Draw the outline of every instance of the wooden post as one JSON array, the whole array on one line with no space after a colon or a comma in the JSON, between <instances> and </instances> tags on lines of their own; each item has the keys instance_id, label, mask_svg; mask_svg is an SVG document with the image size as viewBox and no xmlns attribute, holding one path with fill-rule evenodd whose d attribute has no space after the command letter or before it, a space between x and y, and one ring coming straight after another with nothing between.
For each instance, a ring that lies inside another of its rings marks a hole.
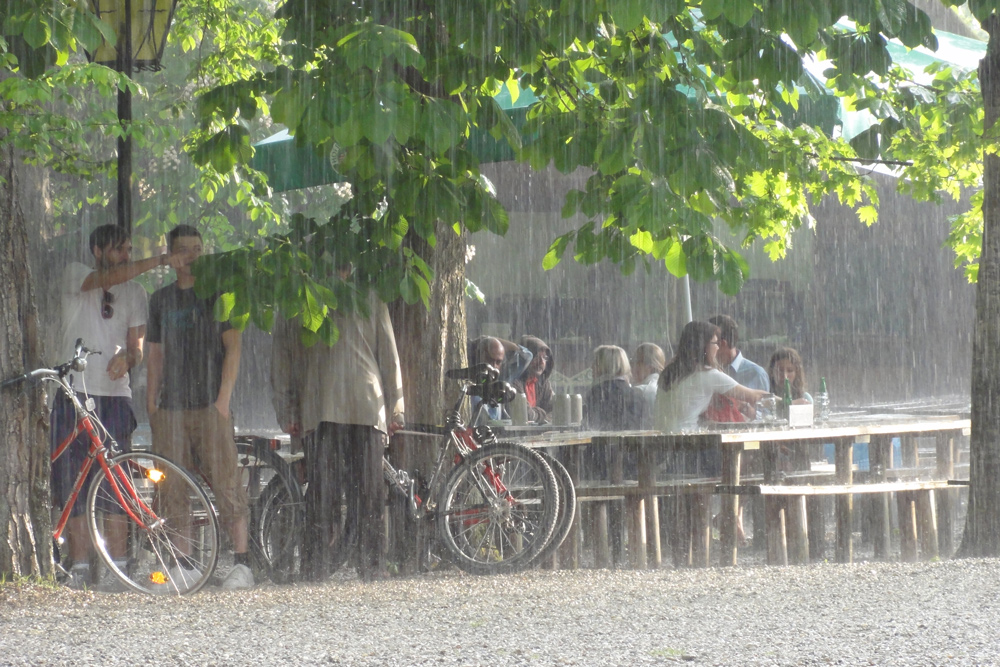
<instances>
[{"instance_id":1,"label":"wooden post","mask_svg":"<svg viewBox=\"0 0 1000 667\"><path fill-rule=\"evenodd\" d=\"M874 545L874 558L882 560L888 560L891 549L891 525L889 508L890 494L874 494L871 502L870 517L872 538ZM869 445L869 468L872 481L876 483L887 481L887 470L892 467L891 450L891 436L877 435L871 437Z\"/></svg>"},{"instance_id":2,"label":"wooden post","mask_svg":"<svg viewBox=\"0 0 1000 667\"><path fill-rule=\"evenodd\" d=\"M560 550L560 559L564 566L570 569L579 569L580 564L582 513L582 504L578 498L573 525L567 538ZM580 473L582 458L582 447L569 447L564 464L574 484L574 488L579 488Z\"/></svg>"},{"instance_id":3,"label":"wooden post","mask_svg":"<svg viewBox=\"0 0 1000 667\"><path fill-rule=\"evenodd\" d=\"M917 560L917 535L916 514L912 494L907 492L897 492L897 500L900 540L901 560L908 562L913 562Z\"/></svg>"},{"instance_id":4,"label":"wooden post","mask_svg":"<svg viewBox=\"0 0 1000 667\"><path fill-rule=\"evenodd\" d=\"M620 499L615 499L606 502L607 522L611 560L614 565L619 565L623 563L625 558L625 536L627 523L631 519L626 519L625 515L628 511L627 503ZM617 444L609 447L608 458L610 466L609 479L612 485L619 486L623 485L624 479L624 459L621 445ZM640 547L645 549L645 543Z\"/></svg>"},{"instance_id":5,"label":"wooden post","mask_svg":"<svg viewBox=\"0 0 1000 667\"><path fill-rule=\"evenodd\" d=\"M608 533L608 500L600 500L593 503L593 510L591 514L591 530L587 532L592 535L594 551L595 567L600 568L608 568L612 565Z\"/></svg>"},{"instance_id":6,"label":"wooden post","mask_svg":"<svg viewBox=\"0 0 1000 667\"><path fill-rule=\"evenodd\" d=\"M651 493L642 496L645 511L644 515L647 546L647 562L650 567L659 568L662 562L662 555L658 498ZM638 471L638 484L640 488L654 488L656 480L656 466L652 446L640 446L637 451Z\"/></svg>"},{"instance_id":7,"label":"wooden post","mask_svg":"<svg viewBox=\"0 0 1000 667\"><path fill-rule=\"evenodd\" d=\"M955 547L954 541L956 512L955 507L956 492L952 490L941 490L936 495L938 506L938 520L939 526L938 535L939 555L947 559L954 553ZM938 434L936 438L936 472L938 479L952 479L954 475L954 438L952 434Z\"/></svg>"},{"instance_id":8,"label":"wooden post","mask_svg":"<svg viewBox=\"0 0 1000 667\"><path fill-rule=\"evenodd\" d=\"M853 543L852 539L853 521L853 498L851 494L836 495L837 540L836 545L836 561L842 563L853 563ZM838 484L853 484L853 438L840 438L835 443L835 456L836 480Z\"/></svg>"},{"instance_id":9,"label":"wooden post","mask_svg":"<svg viewBox=\"0 0 1000 667\"><path fill-rule=\"evenodd\" d=\"M808 527L807 523L806 496L791 496L787 498L785 513L785 526L787 551L789 555L789 561L794 564L809 564Z\"/></svg>"},{"instance_id":10,"label":"wooden post","mask_svg":"<svg viewBox=\"0 0 1000 667\"><path fill-rule=\"evenodd\" d=\"M628 537L628 544L630 564L633 569L646 569L648 565L647 556L647 545L646 526L644 506L644 499L640 496L626 496L625 503Z\"/></svg>"},{"instance_id":11,"label":"wooden post","mask_svg":"<svg viewBox=\"0 0 1000 667\"><path fill-rule=\"evenodd\" d=\"M914 493L915 516L917 520L920 551L920 557L924 560L932 560L937 558L939 554L938 543L938 534L937 519L935 509L935 493L932 489Z\"/></svg>"},{"instance_id":12,"label":"wooden post","mask_svg":"<svg viewBox=\"0 0 1000 667\"><path fill-rule=\"evenodd\" d=\"M785 516L782 510L783 499L771 496L764 497L766 524L767 562L770 565L788 565Z\"/></svg>"},{"instance_id":13,"label":"wooden post","mask_svg":"<svg viewBox=\"0 0 1000 667\"><path fill-rule=\"evenodd\" d=\"M711 495L700 493L691 494L691 557L692 565L699 567L708 567L710 563L711 521Z\"/></svg>"},{"instance_id":14,"label":"wooden post","mask_svg":"<svg viewBox=\"0 0 1000 667\"><path fill-rule=\"evenodd\" d=\"M723 566L734 566L737 562L737 525L739 513L739 495L721 495L720 529L720 547L719 564ZM722 483L736 485L740 484L740 471L742 444L722 445Z\"/></svg>"}]
</instances>

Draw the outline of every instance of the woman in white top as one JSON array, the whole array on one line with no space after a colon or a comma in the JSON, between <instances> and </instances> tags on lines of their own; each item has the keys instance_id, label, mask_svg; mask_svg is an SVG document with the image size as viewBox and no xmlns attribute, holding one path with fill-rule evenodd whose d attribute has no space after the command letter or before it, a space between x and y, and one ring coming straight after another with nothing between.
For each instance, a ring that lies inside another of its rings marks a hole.
<instances>
[{"instance_id":1,"label":"woman in white top","mask_svg":"<svg viewBox=\"0 0 1000 667\"><path fill-rule=\"evenodd\" d=\"M744 387L719 369L716 360L718 349L719 328L707 322L693 321L687 324L682 332L676 353L660 375L656 407L656 428L663 432L678 432L697 429L699 416L708 408L714 394L722 394L747 403L754 404L769 392Z\"/></svg>"}]
</instances>

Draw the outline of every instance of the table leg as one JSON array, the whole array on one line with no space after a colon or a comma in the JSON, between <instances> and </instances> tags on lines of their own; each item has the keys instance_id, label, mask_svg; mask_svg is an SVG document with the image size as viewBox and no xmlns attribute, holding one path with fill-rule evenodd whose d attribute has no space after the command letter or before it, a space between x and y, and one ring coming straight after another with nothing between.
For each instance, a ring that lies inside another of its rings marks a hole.
<instances>
[{"instance_id":1,"label":"table leg","mask_svg":"<svg viewBox=\"0 0 1000 667\"><path fill-rule=\"evenodd\" d=\"M708 567L710 563L711 521L711 495L700 493L690 494L691 512L690 534L691 544L691 562L694 567Z\"/></svg>"},{"instance_id":2,"label":"table leg","mask_svg":"<svg viewBox=\"0 0 1000 667\"><path fill-rule=\"evenodd\" d=\"M915 493L914 504L918 527L918 532L920 551L920 555L923 560L935 560L939 555L937 519L935 509L935 492L930 490Z\"/></svg>"},{"instance_id":3,"label":"table leg","mask_svg":"<svg viewBox=\"0 0 1000 667\"><path fill-rule=\"evenodd\" d=\"M721 505L719 531L720 529L720 547L719 564L723 566L733 566L737 564L737 524L739 516L739 495L721 495ZM722 447L722 485L734 485L740 484L740 470L742 446L732 445Z\"/></svg>"},{"instance_id":4,"label":"table leg","mask_svg":"<svg viewBox=\"0 0 1000 667\"><path fill-rule=\"evenodd\" d=\"M836 496L837 541L836 546L836 561L842 563L853 563L853 543L852 539L853 523L853 497L850 493ZM840 439L835 442L835 459L836 479L838 484L851 484L853 479L853 439Z\"/></svg>"},{"instance_id":5,"label":"table leg","mask_svg":"<svg viewBox=\"0 0 1000 667\"><path fill-rule=\"evenodd\" d=\"M772 565L788 565L787 546L784 517L782 509L783 499L773 496L769 496L764 498L766 522L767 564Z\"/></svg>"},{"instance_id":6,"label":"table leg","mask_svg":"<svg viewBox=\"0 0 1000 667\"><path fill-rule=\"evenodd\" d=\"M650 492L642 495L647 545L647 561L650 567L658 568L662 563L661 538L659 528L659 505L658 498ZM656 469L655 458L650 447L640 447L637 453L638 467L638 484L640 489L651 489L655 487Z\"/></svg>"},{"instance_id":7,"label":"table leg","mask_svg":"<svg viewBox=\"0 0 1000 667\"><path fill-rule=\"evenodd\" d=\"M564 566L569 569L578 569L580 564L581 542L582 510L581 503L578 499L574 520L570 531L564 544L561 548L560 559ZM563 462L573 482L575 488L579 488L581 466L582 462L582 447L569 447L567 456Z\"/></svg>"},{"instance_id":8,"label":"table leg","mask_svg":"<svg viewBox=\"0 0 1000 667\"><path fill-rule=\"evenodd\" d=\"M917 558L917 524L916 513L912 494L905 492L898 492L896 495L897 499L900 540L901 560L907 562L915 562Z\"/></svg>"},{"instance_id":9,"label":"table leg","mask_svg":"<svg viewBox=\"0 0 1000 667\"><path fill-rule=\"evenodd\" d=\"M808 528L807 523L806 496L791 496L787 498L785 512L785 527L787 550L789 561L794 564L808 564L809 560Z\"/></svg>"},{"instance_id":10,"label":"table leg","mask_svg":"<svg viewBox=\"0 0 1000 667\"><path fill-rule=\"evenodd\" d=\"M628 540L630 560L630 564L633 569L647 569L647 547L646 522L643 498L639 496L628 496L625 502L627 518Z\"/></svg>"},{"instance_id":11,"label":"table leg","mask_svg":"<svg viewBox=\"0 0 1000 667\"><path fill-rule=\"evenodd\" d=\"M937 492L936 497L938 505L938 520L939 554L946 558L951 556L955 549L954 539L956 514L956 490L945 489ZM938 479L952 479L954 475L954 437L950 434L939 434L936 439L936 471Z\"/></svg>"},{"instance_id":12,"label":"table leg","mask_svg":"<svg viewBox=\"0 0 1000 667\"><path fill-rule=\"evenodd\" d=\"M887 560L890 554L891 546L891 527L889 507L890 501L889 494L874 494L871 503L871 530L874 543L874 558L881 560ZM872 482L877 483L886 481L887 475L887 469L891 467L891 436L877 435L871 437L869 445L869 466Z\"/></svg>"}]
</instances>

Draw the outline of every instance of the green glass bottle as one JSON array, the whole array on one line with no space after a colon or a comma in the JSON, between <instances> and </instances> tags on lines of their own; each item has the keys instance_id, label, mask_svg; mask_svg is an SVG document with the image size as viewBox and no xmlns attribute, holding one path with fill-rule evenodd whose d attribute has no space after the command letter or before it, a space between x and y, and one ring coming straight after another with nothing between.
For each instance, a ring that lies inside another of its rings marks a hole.
<instances>
[{"instance_id":1,"label":"green glass bottle","mask_svg":"<svg viewBox=\"0 0 1000 667\"><path fill-rule=\"evenodd\" d=\"M783 399L782 400L782 408L783 418L789 419L790 407L792 404L792 397L790 380L786 378L784 382L785 383Z\"/></svg>"}]
</instances>

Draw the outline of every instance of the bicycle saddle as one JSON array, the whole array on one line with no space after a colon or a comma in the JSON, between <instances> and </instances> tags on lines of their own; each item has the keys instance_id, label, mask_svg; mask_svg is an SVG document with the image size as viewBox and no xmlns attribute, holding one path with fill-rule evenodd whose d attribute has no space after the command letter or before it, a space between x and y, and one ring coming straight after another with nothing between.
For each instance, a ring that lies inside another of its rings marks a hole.
<instances>
[{"instance_id":1,"label":"bicycle saddle","mask_svg":"<svg viewBox=\"0 0 1000 667\"><path fill-rule=\"evenodd\" d=\"M481 363L470 367L447 370L445 374L448 379L470 380L480 384L496 381L499 377L499 371L486 363Z\"/></svg>"}]
</instances>

